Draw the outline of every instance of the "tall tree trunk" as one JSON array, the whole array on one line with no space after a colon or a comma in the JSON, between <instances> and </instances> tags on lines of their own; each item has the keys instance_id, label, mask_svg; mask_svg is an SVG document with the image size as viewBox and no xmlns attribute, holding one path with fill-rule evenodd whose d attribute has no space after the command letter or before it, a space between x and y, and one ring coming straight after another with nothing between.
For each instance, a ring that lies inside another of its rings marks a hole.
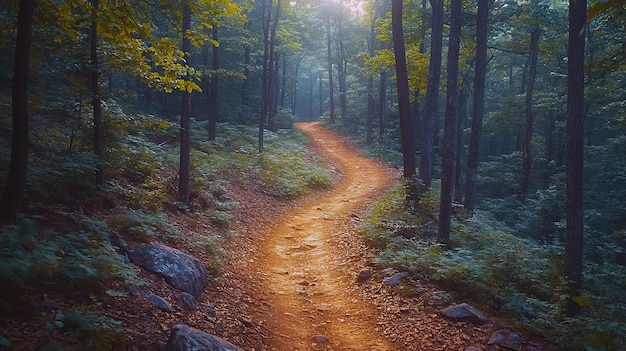
<instances>
[{"instance_id":1,"label":"tall tree trunk","mask_svg":"<svg viewBox=\"0 0 626 351\"><path fill-rule=\"evenodd\" d=\"M249 103L249 79L250 71L249 66L250 68L251 49L249 45L245 45L244 50L244 69L243 73L244 77L242 84L241 101L242 106L247 106Z\"/></svg>"},{"instance_id":2,"label":"tall tree trunk","mask_svg":"<svg viewBox=\"0 0 626 351\"><path fill-rule=\"evenodd\" d=\"M313 118L313 110L314 94L314 90L315 78L313 72L311 72L310 77L310 86L309 95L308 112L308 116L307 120L312 122Z\"/></svg>"},{"instance_id":3,"label":"tall tree trunk","mask_svg":"<svg viewBox=\"0 0 626 351\"><path fill-rule=\"evenodd\" d=\"M278 78L279 58L276 52L276 41L277 43L276 32L278 27L281 4L281 0L277 0L274 17L272 19L272 26L270 35L269 52L268 95L268 115L267 119L268 129L274 130L274 117L277 110L278 86Z\"/></svg>"},{"instance_id":4,"label":"tall tree trunk","mask_svg":"<svg viewBox=\"0 0 626 351\"><path fill-rule=\"evenodd\" d=\"M566 127L567 134L566 145L566 238L564 272L570 299L566 307L568 315L572 316L580 313L580 306L571 299L579 295L582 289L583 249L583 161L584 139L584 57L586 14L586 0L570 0L569 5L568 72L567 120Z\"/></svg>"},{"instance_id":5,"label":"tall tree trunk","mask_svg":"<svg viewBox=\"0 0 626 351\"><path fill-rule=\"evenodd\" d=\"M219 116L218 82L218 73L220 65L219 58L219 47L213 44L212 49L212 73L210 79L208 122L208 140L212 141L216 139L217 123ZM212 29L212 38L214 41L218 41L218 28L215 24Z\"/></svg>"},{"instance_id":6,"label":"tall tree trunk","mask_svg":"<svg viewBox=\"0 0 626 351\"><path fill-rule=\"evenodd\" d=\"M467 98L465 89L461 88L458 92L457 126L456 142L455 161L454 167L455 171L453 186L454 192L454 201L461 204L463 201L462 191L463 169L462 163L463 139L463 123L466 118Z\"/></svg>"},{"instance_id":7,"label":"tall tree trunk","mask_svg":"<svg viewBox=\"0 0 626 351\"><path fill-rule=\"evenodd\" d=\"M258 151L263 153L264 145L264 131L270 104L269 103L269 99L270 61L270 36L269 32L271 20L272 0L262 0L262 15L263 37L264 46L263 57L263 63L261 83L261 109L259 117L258 134Z\"/></svg>"},{"instance_id":8,"label":"tall tree trunk","mask_svg":"<svg viewBox=\"0 0 626 351\"><path fill-rule=\"evenodd\" d=\"M250 67L251 49L249 45L245 43L244 50L244 59L243 80L241 88L241 104L242 108L240 118L240 122L245 122L248 116L247 117L250 95L249 91L250 89Z\"/></svg>"},{"instance_id":9,"label":"tall tree trunk","mask_svg":"<svg viewBox=\"0 0 626 351\"><path fill-rule=\"evenodd\" d=\"M318 77L318 88L319 92L318 93L319 111L319 115L320 117L323 113L323 75L322 71L320 71Z\"/></svg>"},{"instance_id":10,"label":"tall tree trunk","mask_svg":"<svg viewBox=\"0 0 626 351\"><path fill-rule=\"evenodd\" d=\"M291 102L290 107L293 115L295 116L296 114L296 108L298 108L297 103L297 99L299 92L298 78L299 74L300 61L298 60L295 64L295 66L293 70L292 85L293 91L291 98ZM304 110L304 106L300 109ZM301 112L304 114L304 111ZM286 68L284 65L284 69ZM286 77L283 78L286 79Z\"/></svg>"},{"instance_id":11,"label":"tall tree trunk","mask_svg":"<svg viewBox=\"0 0 626 351\"><path fill-rule=\"evenodd\" d=\"M414 208L417 204L419 200L416 179L416 171L415 152L413 127L411 117L409 93L408 78L402 21L402 12L403 0L392 0L392 38L394 50L397 84L397 93L399 110L400 128L404 170L403 175L407 185L406 193L407 197L407 208Z\"/></svg>"},{"instance_id":12,"label":"tall tree trunk","mask_svg":"<svg viewBox=\"0 0 626 351\"><path fill-rule=\"evenodd\" d=\"M278 96L278 87L279 89L278 80L278 71L280 59L280 55L274 52L273 53L274 49L270 49L270 56L274 59L270 59L270 63L271 69L270 68L269 91L269 110L267 122L267 128L271 131L275 131L275 122L274 118L276 114L277 110Z\"/></svg>"},{"instance_id":13,"label":"tall tree trunk","mask_svg":"<svg viewBox=\"0 0 626 351\"><path fill-rule=\"evenodd\" d=\"M373 141L373 125L375 105L374 92L374 81L372 76L370 76L367 83L368 99L366 123L366 142L369 146ZM371 58L375 55L377 41L375 28L377 17L377 11L374 9L378 7L378 0L375 0L374 8L370 10L371 21L370 22L370 30L368 42L368 53Z\"/></svg>"},{"instance_id":14,"label":"tall tree trunk","mask_svg":"<svg viewBox=\"0 0 626 351\"><path fill-rule=\"evenodd\" d=\"M531 146L533 130L534 118L532 106L533 91L537 68L539 32L538 28L531 31L530 56L530 61L529 76L526 94L526 127L524 141L522 148L522 166L519 187L519 194L520 199L524 199L527 193L528 189L532 161L531 158Z\"/></svg>"},{"instance_id":15,"label":"tall tree trunk","mask_svg":"<svg viewBox=\"0 0 626 351\"><path fill-rule=\"evenodd\" d=\"M190 127L191 105L191 93L183 89L182 98L180 124L180 146L179 169L179 176L178 195L179 201L186 205L189 203L190 187ZM182 50L185 54L185 60L187 65L191 66L191 42L187 35L189 29L191 24L191 11L188 1L183 4L182 33Z\"/></svg>"},{"instance_id":16,"label":"tall tree trunk","mask_svg":"<svg viewBox=\"0 0 626 351\"><path fill-rule=\"evenodd\" d=\"M340 19L338 23L338 29L339 55L337 67L338 75L339 98L340 110L340 114L344 125L347 121L347 85L346 78L347 62L345 53L344 40L344 26L343 19Z\"/></svg>"},{"instance_id":17,"label":"tall tree trunk","mask_svg":"<svg viewBox=\"0 0 626 351\"><path fill-rule=\"evenodd\" d=\"M444 22L443 0L430 0L432 11L432 21L430 51L429 68L427 87L424 110L422 118L422 132L420 152L419 178L423 186L423 191L430 188L432 180L433 164L434 153L433 148L435 133L435 117L437 108L441 73L442 51L443 26Z\"/></svg>"},{"instance_id":18,"label":"tall tree trunk","mask_svg":"<svg viewBox=\"0 0 626 351\"><path fill-rule=\"evenodd\" d=\"M373 141L373 124L375 104L373 86L373 77L369 77L367 83L367 89L368 93L366 123L366 144L371 145Z\"/></svg>"},{"instance_id":19,"label":"tall tree trunk","mask_svg":"<svg viewBox=\"0 0 626 351\"><path fill-rule=\"evenodd\" d=\"M15 224L16 222L26 183L28 170L29 118L28 111L28 88L30 55L32 39L32 33L33 15L35 7L35 0L21 0L18 13L13 80L12 85L12 131L11 156L7 180L0 201L0 225Z\"/></svg>"},{"instance_id":20,"label":"tall tree trunk","mask_svg":"<svg viewBox=\"0 0 626 351\"><path fill-rule=\"evenodd\" d=\"M438 238L438 242L445 245L449 245L451 215L452 189L454 174L455 148L457 133L457 127L458 69L458 65L462 18L462 0L451 0L451 7L449 45L447 58L446 105L442 155L441 187L439 217Z\"/></svg>"},{"instance_id":21,"label":"tall tree trunk","mask_svg":"<svg viewBox=\"0 0 626 351\"><path fill-rule=\"evenodd\" d=\"M92 97L93 119L93 130L94 154L96 157L95 183L98 188L104 185L103 140L103 125L101 101L99 90L99 75L98 48L97 29L98 23L97 14L99 7L98 0L91 0L92 10L92 18L90 30L90 85Z\"/></svg>"},{"instance_id":22,"label":"tall tree trunk","mask_svg":"<svg viewBox=\"0 0 626 351\"><path fill-rule=\"evenodd\" d=\"M286 80L287 72L287 60L286 56L284 56L282 62L281 82L280 99L280 107L283 108L286 106L286 90L287 92L286 86L287 78ZM293 107L293 101L291 101L289 106ZM294 92L296 88L294 85L293 90ZM294 112L296 111L292 109Z\"/></svg>"},{"instance_id":23,"label":"tall tree trunk","mask_svg":"<svg viewBox=\"0 0 626 351\"><path fill-rule=\"evenodd\" d=\"M381 141L384 139L385 130L386 122L386 109L387 95L386 97L387 89L387 73L385 70L381 70L379 78L379 102L378 106L379 112L379 131L378 136Z\"/></svg>"},{"instance_id":24,"label":"tall tree trunk","mask_svg":"<svg viewBox=\"0 0 626 351\"><path fill-rule=\"evenodd\" d=\"M332 70L333 65L332 61L332 57L331 42L332 44L330 19L328 19L327 24L327 51L328 65L329 87L329 98L330 120L330 124L335 124L335 119L336 119L335 115L334 96L333 75Z\"/></svg>"},{"instance_id":25,"label":"tall tree trunk","mask_svg":"<svg viewBox=\"0 0 626 351\"><path fill-rule=\"evenodd\" d=\"M482 123L484 111L484 102L487 60L488 12L489 0L478 0L478 12L476 26L476 53L474 79L474 88L471 118L471 127L466 174L465 194L464 205L470 214L473 214L476 200L476 185L480 143L482 131Z\"/></svg>"}]
</instances>

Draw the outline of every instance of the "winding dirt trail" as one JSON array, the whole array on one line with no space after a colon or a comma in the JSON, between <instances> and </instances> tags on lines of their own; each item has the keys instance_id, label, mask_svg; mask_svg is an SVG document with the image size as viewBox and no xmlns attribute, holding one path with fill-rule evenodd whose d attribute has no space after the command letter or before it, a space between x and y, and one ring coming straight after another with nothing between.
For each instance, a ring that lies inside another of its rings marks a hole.
<instances>
[{"instance_id":1,"label":"winding dirt trail","mask_svg":"<svg viewBox=\"0 0 626 351\"><path fill-rule=\"evenodd\" d=\"M374 161L359 156L358 152L331 132L315 123L304 123L295 125L304 132L321 152L332 160L343 176L341 184L323 197L312 203L307 203L300 209L283 218L270 232L261 246L261 254L255 266L269 292L268 297L272 312L273 346L276 350L353 350L365 351L394 349L387 340L377 331L374 308L349 288L355 285L356 277L341 269L342 258L351 253L341 252L332 236L377 196L394 183L387 172Z\"/></svg>"}]
</instances>

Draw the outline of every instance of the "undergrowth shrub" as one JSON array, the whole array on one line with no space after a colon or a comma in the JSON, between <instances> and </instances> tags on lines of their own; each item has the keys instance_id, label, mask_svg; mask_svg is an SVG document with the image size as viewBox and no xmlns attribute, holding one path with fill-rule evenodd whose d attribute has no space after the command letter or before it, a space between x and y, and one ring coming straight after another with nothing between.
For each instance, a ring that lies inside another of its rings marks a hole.
<instances>
[{"instance_id":1,"label":"undergrowth shrub","mask_svg":"<svg viewBox=\"0 0 626 351\"><path fill-rule=\"evenodd\" d=\"M203 263L209 277L214 278L218 278L220 275L220 270L223 264L223 260L224 250L221 246L216 236L209 235L206 233L196 233L192 241L187 246L189 249L200 250L206 255L203 260Z\"/></svg>"},{"instance_id":2,"label":"undergrowth shrub","mask_svg":"<svg viewBox=\"0 0 626 351\"><path fill-rule=\"evenodd\" d=\"M214 142L196 141L194 145L197 151L192 155L192 170L199 180L196 187L206 186L207 182L201 179L209 181L220 175L242 180L250 176L258 176L274 196L292 198L306 194L310 188L320 187L325 188L332 186L332 180L325 168L325 164L321 160L308 156L306 146L307 141L301 132L293 130L282 130L275 132L265 131L265 148L263 153L258 152L257 130L252 127L237 125L219 124L219 137Z\"/></svg>"},{"instance_id":3,"label":"undergrowth shrub","mask_svg":"<svg viewBox=\"0 0 626 351\"><path fill-rule=\"evenodd\" d=\"M165 213L152 214L144 212L140 210L126 209L121 212L111 217L108 222L111 229L124 233L136 240L142 242L151 242L152 240L159 239L171 242L184 234L170 223Z\"/></svg>"},{"instance_id":4,"label":"undergrowth shrub","mask_svg":"<svg viewBox=\"0 0 626 351\"><path fill-rule=\"evenodd\" d=\"M31 157L29 164L29 174L24 196L24 203L35 211L52 203L75 208L86 207L92 202L96 193L93 184L93 175L96 169L94 158L92 154L83 152L70 152L56 153L52 151L47 155Z\"/></svg>"},{"instance_id":5,"label":"undergrowth shrub","mask_svg":"<svg viewBox=\"0 0 626 351\"><path fill-rule=\"evenodd\" d=\"M136 274L135 270L124 262L124 257L117 253L105 230L107 224L94 220L82 219L80 231L60 234L50 230L39 231L34 221L25 218L20 226L10 226L2 228L0 234L0 282L16 293L36 284L46 284L63 281L67 287L82 291L101 291L112 281L120 279L132 281ZM11 300L4 300L0 308L11 308Z\"/></svg>"},{"instance_id":6,"label":"undergrowth shrub","mask_svg":"<svg viewBox=\"0 0 626 351\"><path fill-rule=\"evenodd\" d=\"M293 198L306 194L310 188L328 188L332 186L332 179L321 160L307 157L307 152L302 143L301 133L299 137L291 131L281 131L276 134L267 136L267 148L260 157L260 177L266 183L270 190L275 196L287 198Z\"/></svg>"},{"instance_id":7,"label":"undergrowth shrub","mask_svg":"<svg viewBox=\"0 0 626 351\"><path fill-rule=\"evenodd\" d=\"M46 350L50 351L55 350L75 351L82 350L106 351L127 350L130 346L131 338L122 326L122 322L115 319L97 314L97 313L84 308L75 308L64 312L59 310L54 316L54 320L46 325L46 330L39 333L51 333L57 330L70 337L67 343L63 344L56 342L52 342L40 347L40 351Z\"/></svg>"},{"instance_id":8,"label":"undergrowth shrub","mask_svg":"<svg viewBox=\"0 0 626 351\"><path fill-rule=\"evenodd\" d=\"M559 243L540 244L533 239L517 237L515 228L510 229L481 211L477 211L472 218L456 218L452 223L451 244L452 248L447 250L436 243L435 231L430 237L417 216L408 214L404 209L404 192L400 189L395 189L370 207L364 223L365 240L380 250L375 261L378 265L411 272L416 275L439 282L441 286L470 298L476 302L496 309L513 325L518 325L540 334L564 348L607 351L621 349L626 343L626 307L621 303L626 297L626 268L613 264L600 264L587 260L584 271L584 295L576 299L583 308L583 314L576 318L568 318L561 313L564 301L565 282L562 275L563 246ZM407 231L412 234L417 231L417 235L405 235Z\"/></svg>"}]
</instances>

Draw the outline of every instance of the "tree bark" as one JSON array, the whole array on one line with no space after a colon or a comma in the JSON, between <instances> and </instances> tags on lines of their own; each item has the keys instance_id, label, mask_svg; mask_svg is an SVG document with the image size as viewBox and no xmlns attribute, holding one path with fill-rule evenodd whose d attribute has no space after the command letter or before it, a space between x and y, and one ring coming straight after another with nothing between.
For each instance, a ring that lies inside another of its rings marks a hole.
<instances>
[{"instance_id":1,"label":"tree bark","mask_svg":"<svg viewBox=\"0 0 626 351\"><path fill-rule=\"evenodd\" d=\"M454 201L461 204L463 201L463 194L461 190L462 187L463 175L462 155L463 151L463 124L466 118L467 101L466 90L462 88L458 90L458 100L456 138L455 164L454 165L455 172L453 184Z\"/></svg>"},{"instance_id":2,"label":"tree bark","mask_svg":"<svg viewBox=\"0 0 626 351\"><path fill-rule=\"evenodd\" d=\"M533 130L534 118L532 106L533 91L537 68L538 52L538 43L540 33L538 29L531 30L530 56L529 78L526 93L526 127L524 141L522 148L522 166L519 187L519 197L523 200L527 194L532 163L531 154L531 146Z\"/></svg>"},{"instance_id":3,"label":"tree bark","mask_svg":"<svg viewBox=\"0 0 626 351\"><path fill-rule=\"evenodd\" d=\"M432 11L432 20L429 67L427 87L424 110L422 118L422 132L420 152L419 174L419 178L423 186L422 192L430 188L432 180L432 173L434 153L433 148L435 133L435 116L437 108L441 73L442 51L442 42L444 19L443 0L430 0Z\"/></svg>"},{"instance_id":4,"label":"tree bark","mask_svg":"<svg viewBox=\"0 0 626 351\"><path fill-rule=\"evenodd\" d=\"M329 87L329 98L330 120L330 124L335 124L336 121L334 101L334 95L333 76L332 69L333 65L332 63L331 36L331 32L330 17L327 22L327 51L328 65Z\"/></svg>"},{"instance_id":5,"label":"tree bark","mask_svg":"<svg viewBox=\"0 0 626 351\"><path fill-rule=\"evenodd\" d=\"M219 57L219 47L212 44L212 73L210 79L208 110L208 140L213 141L216 139L217 123L219 116L218 79L219 81L218 72L220 66ZM218 42L218 30L217 25L214 24L212 31L212 39Z\"/></svg>"},{"instance_id":6,"label":"tree bark","mask_svg":"<svg viewBox=\"0 0 626 351\"><path fill-rule=\"evenodd\" d=\"M337 74L338 79L339 97L340 113L342 120L344 124L348 121L346 120L347 116L347 73L346 75L347 67L347 62L345 53L344 40L344 28L343 19L340 18L338 25L338 31L339 53L338 63L337 67L338 75Z\"/></svg>"},{"instance_id":7,"label":"tree bark","mask_svg":"<svg viewBox=\"0 0 626 351\"><path fill-rule=\"evenodd\" d=\"M28 169L29 121L28 108L28 88L30 55L32 40L32 33L33 15L35 7L35 0L21 0L18 13L13 80L12 85L12 120L13 124L12 131L11 156L7 181L0 202L0 225L15 224L26 184Z\"/></svg>"},{"instance_id":8,"label":"tree bark","mask_svg":"<svg viewBox=\"0 0 626 351\"><path fill-rule=\"evenodd\" d=\"M101 101L99 90L99 75L98 48L97 29L98 25L97 14L99 8L99 4L98 0L91 0L92 10L92 18L90 30L90 86L92 97L93 121L93 140L94 154L96 158L95 185L99 188L104 185L103 144L103 125Z\"/></svg>"},{"instance_id":9,"label":"tree bark","mask_svg":"<svg viewBox=\"0 0 626 351\"><path fill-rule=\"evenodd\" d=\"M190 127L191 105L191 93L183 89L181 101L180 134L179 178L178 193L178 198L183 204L187 205L189 201L190 189ZM187 36L187 32L190 28L191 22L191 11L188 1L183 4L182 35L182 50L185 54L186 65L191 66L191 41Z\"/></svg>"},{"instance_id":10,"label":"tree bark","mask_svg":"<svg viewBox=\"0 0 626 351\"><path fill-rule=\"evenodd\" d=\"M276 32L278 27L281 4L281 0L277 0L274 17L272 19L272 26L270 35L269 52L268 97L268 110L267 121L269 130L274 130L274 117L277 111L278 89L279 88L278 81L279 58L276 52Z\"/></svg>"},{"instance_id":11,"label":"tree bark","mask_svg":"<svg viewBox=\"0 0 626 351\"><path fill-rule=\"evenodd\" d=\"M322 71L320 71L318 77L318 87L319 111L319 115L320 117L323 113L323 75Z\"/></svg>"},{"instance_id":12,"label":"tree bark","mask_svg":"<svg viewBox=\"0 0 626 351\"><path fill-rule=\"evenodd\" d=\"M392 0L392 38L394 50L396 72L397 92L399 110L400 128L404 170L403 173L404 178L407 183L406 193L407 197L407 208L414 208L419 201L416 180L416 169L414 139L413 126L411 118L408 78L402 21L402 5L403 0Z\"/></svg>"},{"instance_id":13,"label":"tree bark","mask_svg":"<svg viewBox=\"0 0 626 351\"><path fill-rule=\"evenodd\" d=\"M447 58L446 105L444 131L443 137L440 203L439 215L438 238L438 242L447 246L449 244L451 216L452 190L454 174L455 148L457 133L457 127L458 71L458 65L462 18L462 0L451 0L451 7L449 43Z\"/></svg>"},{"instance_id":14,"label":"tree bark","mask_svg":"<svg viewBox=\"0 0 626 351\"><path fill-rule=\"evenodd\" d=\"M567 135L566 140L566 235L564 272L567 283L567 291L570 298L566 307L568 315L573 316L580 313L580 306L571 299L579 295L582 289L583 251L583 161L584 139L584 56L586 17L586 0L570 0L569 5L568 72L567 120L566 127Z\"/></svg>"},{"instance_id":15,"label":"tree bark","mask_svg":"<svg viewBox=\"0 0 626 351\"><path fill-rule=\"evenodd\" d=\"M243 72L244 78L242 83L241 100L241 106L248 106L249 102L249 92L250 66L251 50L250 46L246 44L244 48L244 68Z\"/></svg>"},{"instance_id":16,"label":"tree bark","mask_svg":"<svg viewBox=\"0 0 626 351\"><path fill-rule=\"evenodd\" d=\"M384 139L386 120L386 105L387 95L386 97L387 89L387 72L383 70L380 72L379 81L379 103L378 107L379 111L379 131L378 136L381 141Z\"/></svg>"},{"instance_id":17,"label":"tree bark","mask_svg":"<svg viewBox=\"0 0 626 351\"><path fill-rule=\"evenodd\" d=\"M466 174L464 208L471 214L473 214L476 200L476 185L480 143L482 131L482 123L484 111L484 102L487 60L488 15L489 0L478 0L478 12L476 26L476 53L474 79L474 88L471 121L471 127Z\"/></svg>"},{"instance_id":18,"label":"tree bark","mask_svg":"<svg viewBox=\"0 0 626 351\"><path fill-rule=\"evenodd\" d=\"M375 105L374 92L374 81L372 76L370 76L367 83L368 99L367 111L366 128L366 142L369 146L373 141L373 125ZM377 41L376 36L375 26L377 17L377 11L374 9L378 7L378 0L376 0L375 3L374 8L370 10L371 21L370 24L370 29L368 43L368 52L370 57L373 57L375 54Z\"/></svg>"},{"instance_id":19,"label":"tree bark","mask_svg":"<svg viewBox=\"0 0 626 351\"><path fill-rule=\"evenodd\" d=\"M261 109L259 117L258 134L258 151L263 153L264 145L264 133L265 125L269 109L269 95L270 59L270 39L269 32L271 20L272 0L264 0L262 3L262 15L263 37L264 44L263 57L263 63L261 83Z\"/></svg>"}]
</instances>

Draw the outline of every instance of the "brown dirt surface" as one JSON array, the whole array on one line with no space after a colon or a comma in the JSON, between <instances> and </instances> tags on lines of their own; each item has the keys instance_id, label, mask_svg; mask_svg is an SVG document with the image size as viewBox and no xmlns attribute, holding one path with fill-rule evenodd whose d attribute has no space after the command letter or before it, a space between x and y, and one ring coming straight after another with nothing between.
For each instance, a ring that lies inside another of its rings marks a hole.
<instances>
[{"instance_id":1,"label":"brown dirt surface","mask_svg":"<svg viewBox=\"0 0 626 351\"><path fill-rule=\"evenodd\" d=\"M36 350L52 340L77 345L82 341L59 330L46 333L46 324L53 324L56 313L77 306L121 321L132 337L130 350L163 350L173 324L183 323L223 338L246 351L345 350L365 351L422 350L463 350L468 346L475 346L484 351L490 335L498 328L496 319L484 326L448 321L441 316L440 310L454 302L448 293L417 277L411 277L410 292L406 286L392 287L383 284L384 273L371 267L374 254L362 241L360 220L366 207L399 181L400 173L384 163L360 156L357 150L335 133L314 123L296 125L311 139L311 155L325 157L336 182L331 190L317 190L300 200L282 200L269 195L257 179L229 180L227 187L228 196L239 203L229 229L218 228L203 216L171 213L169 219L184 232L219 233L226 253L221 278L211 282L199 299L196 311L184 311L178 304L180 293L152 274L138 268L139 276L147 283L139 287L141 296L99 294L84 296L62 288L40 287L26 296L31 304L42 306L38 316L27 315L0 319L0 335L13 341L13 350ZM154 293L166 299L176 311L169 313L158 310L144 297L145 293ZM357 284L357 276L362 269L373 269L373 278ZM202 260L209 260L204 252L198 250L191 253ZM169 245L184 249L186 239ZM542 346L530 338L525 337L526 344ZM113 286L106 289L125 291L124 286Z\"/></svg>"}]
</instances>

